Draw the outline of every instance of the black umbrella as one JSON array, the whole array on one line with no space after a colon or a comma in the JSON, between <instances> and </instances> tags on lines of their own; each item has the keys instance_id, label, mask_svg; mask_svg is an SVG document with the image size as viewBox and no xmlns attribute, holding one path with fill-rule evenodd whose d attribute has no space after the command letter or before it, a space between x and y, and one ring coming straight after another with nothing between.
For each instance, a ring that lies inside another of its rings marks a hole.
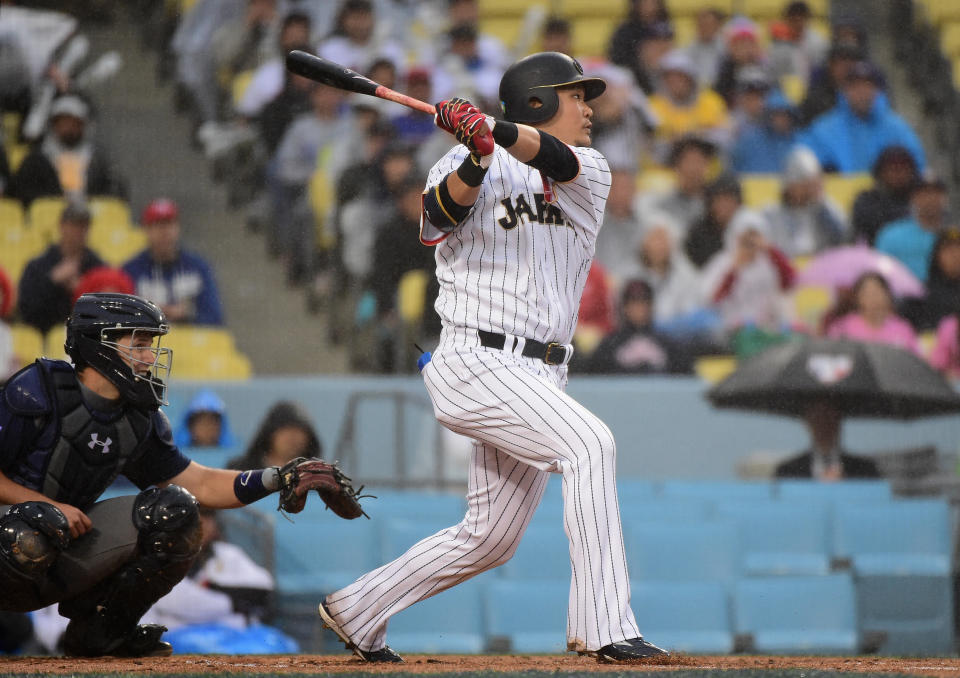
<instances>
[{"instance_id":1,"label":"black umbrella","mask_svg":"<svg viewBox=\"0 0 960 678\"><path fill-rule=\"evenodd\" d=\"M707 395L712 404L721 408L734 408L801 417L811 402L827 400L846 416L908 419L960 412L960 396L942 376L925 362L910 352L883 344L821 339L805 339L777 345L743 362L737 370L710 390Z\"/></svg>"}]
</instances>

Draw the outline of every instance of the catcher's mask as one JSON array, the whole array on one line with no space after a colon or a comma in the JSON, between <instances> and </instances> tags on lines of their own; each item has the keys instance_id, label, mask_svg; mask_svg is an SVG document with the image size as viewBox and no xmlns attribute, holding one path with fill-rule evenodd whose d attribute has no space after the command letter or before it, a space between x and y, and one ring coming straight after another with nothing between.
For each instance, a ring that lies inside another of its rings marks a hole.
<instances>
[{"instance_id":1,"label":"catcher's mask","mask_svg":"<svg viewBox=\"0 0 960 678\"><path fill-rule=\"evenodd\" d=\"M169 326L161 309L151 302L135 295L112 293L83 294L77 301L67 323L65 351L77 368L92 367L117 387L123 397L135 406L154 409L169 403L165 400L166 384L172 365L172 349L160 346L161 337L169 332Z\"/></svg>"}]
</instances>

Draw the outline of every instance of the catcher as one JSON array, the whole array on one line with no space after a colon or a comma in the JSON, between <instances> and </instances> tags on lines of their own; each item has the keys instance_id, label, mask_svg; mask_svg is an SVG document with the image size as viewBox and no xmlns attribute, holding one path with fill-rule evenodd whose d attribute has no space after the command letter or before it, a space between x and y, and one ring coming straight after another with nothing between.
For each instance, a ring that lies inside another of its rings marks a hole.
<instances>
[{"instance_id":1,"label":"catcher","mask_svg":"<svg viewBox=\"0 0 960 678\"><path fill-rule=\"evenodd\" d=\"M169 329L159 307L135 295L99 293L80 296L67 323L66 352L75 364L41 358L12 377L0 393L0 610L25 612L59 602L59 613L70 620L64 638L65 652L72 656L164 656L172 653L171 644L161 641L164 626L137 624L144 613L186 575L202 543L197 504L214 508L240 507L279 491L279 508L292 514L303 510L308 492L315 489L331 509L345 519L364 515L350 482L334 466L317 459L296 459L282 466L240 472L205 467L185 457L173 443L168 418L161 412L172 351L159 345ZM96 501L118 475L123 475L142 490L138 495Z\"/></svg>"}]
</instances>

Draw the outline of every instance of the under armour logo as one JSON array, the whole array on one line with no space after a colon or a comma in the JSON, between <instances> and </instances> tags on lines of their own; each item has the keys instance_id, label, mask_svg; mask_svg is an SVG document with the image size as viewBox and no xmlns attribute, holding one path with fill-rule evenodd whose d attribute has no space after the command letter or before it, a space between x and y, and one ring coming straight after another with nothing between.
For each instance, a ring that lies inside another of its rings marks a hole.
<instances>
[{"instance_id":1,"label":"under armour logo","mask_svg":"<svg viewBox=\"0 0 960 678\"><path fill-rule=\"evenodd\" d=\"M110 450L110 446L112 443L112 438L107 437L105 441L100 441L96 432L91 433L91 438L88 444L89 449L93 449L100 445L102 454L108 454Z\"/></svg>"}]
</instances>

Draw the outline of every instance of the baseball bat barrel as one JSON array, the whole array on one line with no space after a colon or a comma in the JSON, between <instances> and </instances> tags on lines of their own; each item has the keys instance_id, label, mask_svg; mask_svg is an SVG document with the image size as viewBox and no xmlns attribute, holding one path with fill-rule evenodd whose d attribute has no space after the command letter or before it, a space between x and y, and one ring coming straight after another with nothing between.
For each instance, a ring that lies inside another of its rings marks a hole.
<instances>
[{"instance_id":1,"label":"baseball bat barrel","mask_svg":"<svg viewBox=\"0 0 960 678\"><path fill-rule=\"evenodd\" d=\"M300 50L293 50L286 56L286 67L290 72L338 89L376 97L394 102L425 113L434 114L435 110L433 105L395 91L365 77L348 68L336 63Z\"/></svg>"}]
</instances>

